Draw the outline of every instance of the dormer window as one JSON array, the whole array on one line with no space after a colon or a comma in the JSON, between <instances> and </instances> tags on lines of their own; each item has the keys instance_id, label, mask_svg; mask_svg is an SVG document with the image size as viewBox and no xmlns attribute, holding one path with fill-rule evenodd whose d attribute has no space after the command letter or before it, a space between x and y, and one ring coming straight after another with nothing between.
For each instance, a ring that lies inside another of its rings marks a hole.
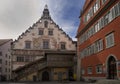
<instances>
[{"instance_id":1,"label":"dormer window","mask_svg":"<svg viewBox=\"0 0 120 84\"><path fill-rule=\"evenodd\" d=\"M48 28L48 21L44 21L44 27L47 28Z\"/></svg>"},{"instance_id":2,"label":"dormer window","mask_svg":"<svg viewBox=\"0 0 120 84\"><path fill-rule=\"evenodd\" d=\"M26 49L30 49L31 47L31 41L25 41L25 47Z\"/></svg>"}]
</instances>

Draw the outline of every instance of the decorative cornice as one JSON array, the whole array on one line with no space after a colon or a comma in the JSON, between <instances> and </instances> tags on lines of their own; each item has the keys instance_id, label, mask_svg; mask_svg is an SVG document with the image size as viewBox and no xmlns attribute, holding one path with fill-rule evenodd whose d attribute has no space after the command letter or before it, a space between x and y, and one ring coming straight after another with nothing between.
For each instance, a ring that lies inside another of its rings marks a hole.
<instances>
[{"instance_id":1,"label":"decorative cornice","mask_svg":"<svg viewBox=\"0 0 120 84\"><path fill-rule=\"evenodd\" d=\"M33 28L34 30L34 27L37 27L37 24L42 22L42 20L46 18L42 18L44 17L42 16L35 24L34 22L31 28L31 26L24 32L12 43L18 42L19 39L23 39L21 38L27 34L25 33L29 33ZM47 15L49 15L49 19L48 20L52 21L52 24L56 25L54 26L58 28L58 30L59 30L71 41L73 42L71 43L74 43L72 39L71 37L70 39L70 37L67 33L63 31L63 29L59 27L60 26L56 24L53 20L53 18L52 20L49 14ZM43 12L45 11L49 12L48 8L47 11L45 8Z\"/></svg>"}]
</instances>

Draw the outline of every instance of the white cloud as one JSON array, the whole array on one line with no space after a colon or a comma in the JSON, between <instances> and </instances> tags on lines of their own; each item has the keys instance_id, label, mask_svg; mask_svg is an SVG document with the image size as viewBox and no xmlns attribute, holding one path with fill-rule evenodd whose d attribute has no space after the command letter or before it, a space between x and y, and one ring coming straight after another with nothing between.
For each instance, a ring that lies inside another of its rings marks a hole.
<instances>
[{"instance_id":1,"label":"white cloud","mask_svg":"<svg viewBox=\"0 0 120 84\"><path fill-rule=\"evenodd\" d=\"M54 0L55 1L51 2L50 3L50 7L53 9L50 10L51 14L51 15L60 27L68 34L69 34L70 37L74 40L76 40L75 35L70 35L71 32L71 34L74 33L75 34L77 30L74 28L78 28L74 25L75 21L71 20L69 20L62 18L65 12L65 10L68 4L70 5L68 6L73 6L73 4L69 4L69 0L67 1L68 0L64 1L66 0L61 0L57 1L59 0ZM54 5L54 6L53 8L53 2L56 3Z\"/></svg>"},{"instance_id":2,"label":"white cloud","mask_svg":"<svg viewBox=\"0 0 120 84\"><path fill-rule=\"evenodd\" d=\"M30 26L39 19L42 13L42 12L45 2L42 1L44 0L41 0L41 5L40 3L39 5L40 2L37 0L2 0L4 1L0 1L0 6L1 4L0 11L1 11L0 14L0 30L4 30L5 31L1 31L5 33L0 33L0 38L16 38Z\"/></svg>"},{"instance_id":3,"label":"white cloud","mask_svg":"<svg viewBox=\"0 0 120 84\"><path fill-rule=\"evenodd\" d=\"M62 29L68 33L71 33L76 30L73 28L77 27L74 25L74 21L63 19L65 18L62 18L65 11L64 11L67 4L69 4L68 1L70 0L64 1L66 0L3 0L1 1L0 2L0 31L1 29L2 33L0 33L0 38L11 38L15 39L16 38L30 26L34 23L41 17L43 9L44 9L45 4L48 4L49 9L51 16L56 23L61 27L62 27ZM74 40L74 36L70 36L73 38Z\"/></svg>"}]
</instances>

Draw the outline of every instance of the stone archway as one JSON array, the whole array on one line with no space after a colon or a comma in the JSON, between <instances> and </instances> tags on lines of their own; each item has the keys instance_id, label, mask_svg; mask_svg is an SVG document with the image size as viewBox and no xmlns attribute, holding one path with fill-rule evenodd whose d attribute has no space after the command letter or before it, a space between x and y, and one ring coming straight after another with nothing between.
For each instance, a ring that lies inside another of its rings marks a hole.
<instances>
[{"instance_id":1,"label":"stone archway","mask_svg":"<svg viewBox=\"0 0 120 84\"><path fill-rule=\"evenodd\" d=\"M117 70L116 59L112 56L111 55L108 59L107 64L108 77L108 79L113 79L117 78Z\"/></svg>"},{"instance_id":2,"label":"stone archway","mask_svg":"<svg viewBox=\"0 0 120 84\"><path fill-rule=\"evenodd\" d=\"M45 70L42 74L42 81L49 81L49 73L46 71Z\"/></svg>"}]
</instances>

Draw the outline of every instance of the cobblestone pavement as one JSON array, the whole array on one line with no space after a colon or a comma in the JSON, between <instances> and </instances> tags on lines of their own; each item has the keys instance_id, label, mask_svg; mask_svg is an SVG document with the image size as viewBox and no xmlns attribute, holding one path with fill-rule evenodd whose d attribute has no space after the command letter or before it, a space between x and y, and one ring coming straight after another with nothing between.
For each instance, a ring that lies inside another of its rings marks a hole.
<instances>
[{"instance_id":1,"label":"cobblestone pavement","mask_svg":"<svg viewBox=\"0 0 120 84\"><path fill-rule=\"evenodd\" d=\"M0 84L90 84L92 83L79 82L31 82L27 83L29 82L23 83L19 83L13 82L15 83L11 82L0 82Z\"/></svg>"},{"instance_id":2,"label":"cobblestone pavement","mask_svg":"<svg viewBox=\"0 0 120 84\"><path fill-rule=\"evenodd\" d=\"M120 80L100 80L95 83L91 83L83 82L79 82L75 81L75 82L70 81L58 82L57 81L55 82L56 81L44 82L21 82L23 83L17 82L0 82L0 84L120 84Z\"/></svg>"}]
</instances>

